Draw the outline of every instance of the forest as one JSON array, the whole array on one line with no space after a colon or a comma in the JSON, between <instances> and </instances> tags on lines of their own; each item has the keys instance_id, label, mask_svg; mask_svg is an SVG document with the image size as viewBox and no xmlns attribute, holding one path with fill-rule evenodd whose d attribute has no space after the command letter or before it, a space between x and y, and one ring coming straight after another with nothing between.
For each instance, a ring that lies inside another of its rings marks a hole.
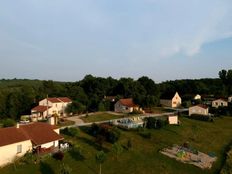
<instances>
[{"instance_id":1,"label":"forest","mask_svg":"<svg viewBox=\"0 0 232 174\"><path fill-rule=\"evenodd\" d=\"M178 91L181 97L186 96L190 96L194 94L209 95L213 95L216 97L226 97L232 94L232 70L221 70L218 74L218 78L194 79L189 79L170 81L166 81L161 83L157 83L149 77L143 76L136 80L131 78L125 78L115 79L111 77L104 78L102 77L96 77L92 75L86 75L82 80L74 82L60 82L49 80L10 79L0 79L0 119L11 118L17 120L23 115L30 114L30 109L37 105L39 101L47 96L52 97L61 97L66 96L73 100L73 105L68 109L73 110L77 113L100 111L109 110L110 108L110 102L104 99L105 96L114 96L117 98L125 98L132 97L135 103L136 103L143 107L150 107L159 105L160 96L168 92L168 93Z\"/></svg>"}]
</instances>

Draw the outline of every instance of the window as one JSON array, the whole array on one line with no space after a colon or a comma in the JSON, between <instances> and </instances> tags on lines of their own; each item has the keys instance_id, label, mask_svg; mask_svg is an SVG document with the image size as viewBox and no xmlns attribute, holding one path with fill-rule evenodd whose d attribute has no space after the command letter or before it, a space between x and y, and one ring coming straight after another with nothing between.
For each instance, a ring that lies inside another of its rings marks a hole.
<instances>
[{"instance_id":1,"label":"window","mask_svg":"<svg viewBox=\"0 0 232 174\"><path fill-rule=\"evenodd\" d=\"M22 145L17 145L17 153L21 153L22 151Z\"/></svg>"}]
</instances>

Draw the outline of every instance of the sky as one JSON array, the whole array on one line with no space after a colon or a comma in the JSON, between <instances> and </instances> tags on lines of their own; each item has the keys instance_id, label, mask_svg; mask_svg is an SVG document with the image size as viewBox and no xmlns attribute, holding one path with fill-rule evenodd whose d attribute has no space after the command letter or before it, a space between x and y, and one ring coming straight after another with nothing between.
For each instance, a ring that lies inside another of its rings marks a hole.
<instances>
[{"instance_id":1,"label":"sky","mask_svg":"<svg viewBox=\"0 0 232 174\"><path fill-rule=\"evenodd\" d=\"M9 0L0 2L0 79L22 78L63 81L78 81L88 74L95 76L106 77L110 76L114 78L129 77L136 79L142 76L148 76L156 82L160 82L168 80L183 79L214 78L218 77L218 72L223 69L232 69L232 0L226 0L118 0L114 1L104 0Z\"/></svg>"}]
</instances>

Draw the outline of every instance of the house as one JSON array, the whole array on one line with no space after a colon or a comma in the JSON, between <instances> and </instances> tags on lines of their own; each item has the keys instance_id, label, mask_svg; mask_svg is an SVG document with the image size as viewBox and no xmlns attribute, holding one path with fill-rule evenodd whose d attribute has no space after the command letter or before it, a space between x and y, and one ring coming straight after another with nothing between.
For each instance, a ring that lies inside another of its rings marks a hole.
<instances>
[{"instance_id":1,"label":"house","mask_svg":"<svg viewBox=\"0 0 232 174\"><path fill-rule=\"evenodd\" d=\"M208 106L200 104L190 107L189 108L189 116L193 115L191 114L205 115L209 115L209 110Z\"/></svg>"},{"instance_id":2,"label":"house","mask_svg":"<svg viewBox=\"0 0 232 174\"><path fill-rule=\"evenodd\" d=\"M228 102L232 102L232 96L229 96L228 98Z\"/></svg>"},{"instance_id":3,"label":"house","mask_svg":"<svg viewBox=\"0 0 232 174\"><path fill-rule=\"evenodd\" d=\"M59 130L57 127L50 125L46 123L38 122L33 122L35 123L31 123L22 125L17 124L17 127L0 128L0 166L6 165L8 163L12 162L15 158L22 157L25 153L34 151L35 152L39 154L47 152L51 152L59 148L59 140L61 140L64 138L59 134Z\"/></svg>"},{"instance_id":4,"label":"house","mask_svg":"<svg viewBox=\"0 0 232 174\"><path fill-rule=\"evenodd\" d=\"M71 102L73 101L66 97L61 97L57 98L46 98L40 101L38 106L35 107L31 109L31 117L33 121L44 119L48 117L49 116L56 114L59 116L61 116L65 115L65 110L68 104L73 103Z\"/></svg>"},{"instance_id":5,"label":"house","mask_svg":"<svg viewBox=\"0 0 232 174\"><path fill-rule=\"evenodd\" d=\"M194 96L194 100L201 100L201 95L198 94Z\"/></svg>"},{"instance_id":6,"label":"house","mask_svg":"<svg viewBox=\"0 0 232 174\"><path fill-rule=\"evenodd\" d=\"M160 103L160 104L164 106L169 107L175 108L180 106L181 104L181 98L178 93L177 91L175 94L171 93L167 93L161 96Z\"/></svg>"},{"instance_id":7,"label":"house","mask_svg":"<svg viewBox=\"0 0 232 174\"><path fill-rule=\"evenodd\" d=\"M213 100L212 103L212 107L217 108L220 106L221 107L227 107L228 106L228 102L224 99L220 98L220 99Z\"/></svg>"},{"instance_id":8,"label":"house","mask_svg":"<svg viewBox=\"0 0 232 174\"><path fill-rule=\"evenodd\" d=\"M168 118L168 123L172 125L173 124L177 125L179 123L178 118L178 116L176 115L169 115Z\"/></svg>"},{"instance_id":9,"label":"house","mask_svg":"<svg viewBox=\"0 0 232 174\"><path fill-rule=\"evenodd\" d=\"M115 112L128 113L130 113L136 110L137 111L139 110L139 106L134 103L132 98L128 98L126 99L121 99L115 103L114 108Z\"/></svg>"}]
</instances>

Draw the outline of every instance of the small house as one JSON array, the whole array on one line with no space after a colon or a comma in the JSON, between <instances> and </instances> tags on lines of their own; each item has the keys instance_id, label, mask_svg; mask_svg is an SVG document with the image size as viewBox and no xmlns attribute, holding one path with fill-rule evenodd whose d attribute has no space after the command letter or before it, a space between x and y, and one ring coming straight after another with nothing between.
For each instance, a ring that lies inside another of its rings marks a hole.
<instances>
[{"instance_id":1,"label":"small house","mask_svg":"<svg viewBox=\"0 0 232 174\"><path fill-rule=\"evenodd\" d=\"M232 102L232 96L229 96L228 98L228 102Z\"/></svg>"},{"instance_id":2,"label":"small house","mask_svg":"<svg viewBox=\"0 0 232 174\"><path fill-rule=\"evenodd\" d=\"M201 100L201 95L198 94L194 96L194 100Z\"/></svg>"},{"instance_id":3,"label":"small house","mask_svg":"<svg viewBox=\"0 0 232 174\"><path fill-rule=\"evenodd\" d=\"M175 108L180 106L181 104L181 98L178 93L178 92L170 94L168 94L170 93L162 95L160 100L160 104L163 106Z\"/></svg>"},{"instance_id":4,"label":"small house","mask_svg":"<svg viewBox=\"0 0 232 174\"><path fill-rule=\"evenodd\" d=\"M59 128L53 126L46 123L38 122L33 122L35 123L31 123L22 125L17 124L17 126L15 127L0 128L0 166L6 165L6 164L11 162L15 159L23 156L25 153L30 152L34 152L39 154L43 153L52 152L58 149L59 147L59 140L62 140L63 138L59 133Z\"/></svg>"},{"instance_id":5,"label":"small house","mask_svg":"<svg viewBox=\"0 0 232 174\"><path fill-rule=\"evenodd\" d=\"M196 106L189 107L189 116L194 115L192 114L203 115L209 115L209 110L208 106L200 104L198 105L194 105Z\"/></svg>"},{"instance_id":6,"label":"small house","mask_svg":"<svg viewBox=\"0 0 232 174\"><path fill-rule=\"evenodd\" d=\"M130 113L134 111L138 111L139 110L139 106L134 103L132 98L129 98L125 99L121 99L116 102L114 106L114 108L115 112L126 113Z\"/></svg>"},{"instance_id":7,"label":"small house","mask_svg":"<svg viewBox=\"0 0 232 174\"><path fill-rule=\"evenodd\" d=\"M178 117L177 115L169 115L168 118L168 123L172 125L174 124L175 125L179 124Z\"/></svg>"},{"instance_id":8,"label":"small house","mask_svg":"<svg viewBox=\"0 0 232 174\"><path fill-rule=\"evenodd\" d=\"M220 98L220 99L213 100L212 103L212 107L217 108L220 106L221 107L227 107L228 105L228 101L227 101L224 99Z\"/></svg>"}]
</instances>

